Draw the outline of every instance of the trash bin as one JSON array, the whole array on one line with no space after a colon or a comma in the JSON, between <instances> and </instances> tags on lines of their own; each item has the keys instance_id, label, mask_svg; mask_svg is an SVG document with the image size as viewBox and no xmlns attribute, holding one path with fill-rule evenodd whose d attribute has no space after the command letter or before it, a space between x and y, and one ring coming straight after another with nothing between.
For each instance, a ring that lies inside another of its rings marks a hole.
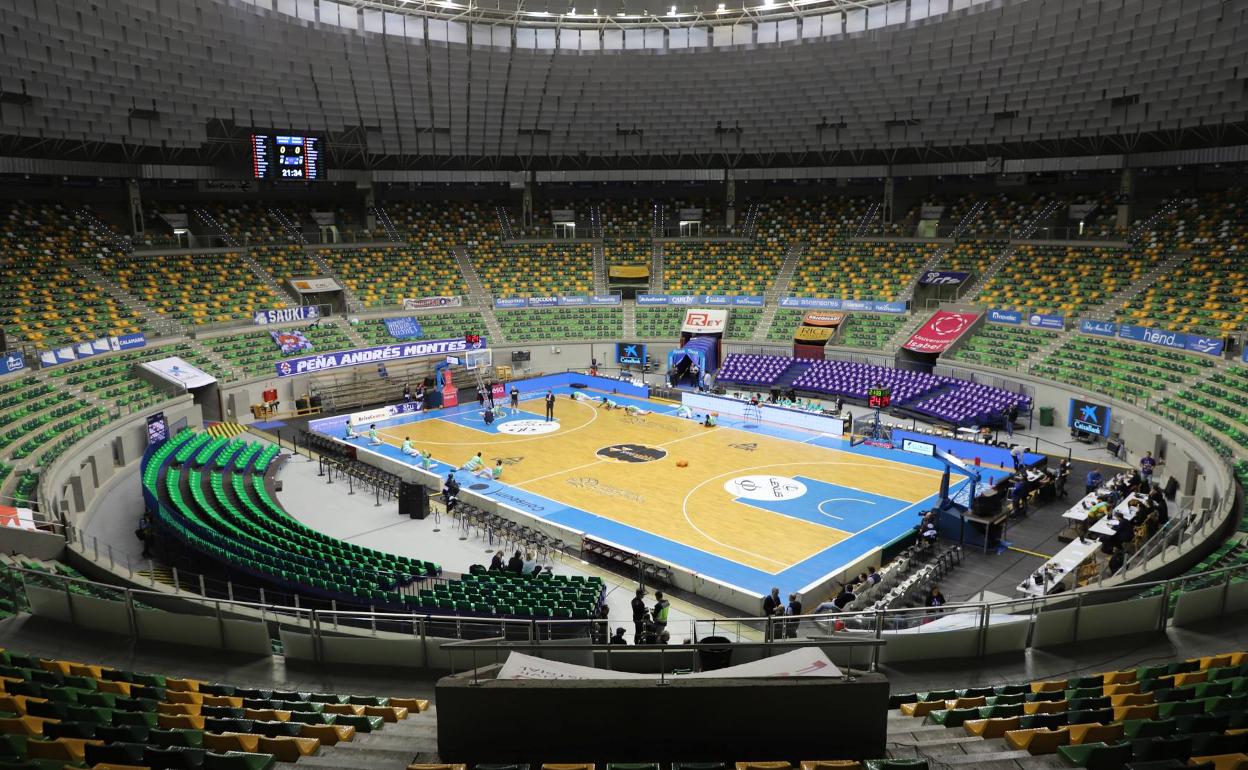
<instances>
[{"instance_id":1,"label":"trash bin","mask_svg":"<svg viewBox=\"0 0 1248 770\"><path fill-rule=\"evenodd\" d=\"M1054 407L1050 406L1044 406L1040 408L1039 417L1041 426L1050 427L1054 426L1055 422L1055 414Z\"/></svg>"},{"instance_id":2,"label":"trash bin","mask_svg":"<svg viewBox=\"0 0 1248 770\"><path fill-rule=\"evenodd\" d=\"M702 638L699 643L703 645L723 645L718 647L702 648L698 650L701 669L707 671L729 667L732 653L731 641L725 637L715 636Z\"/></svg>"}]
</instances>

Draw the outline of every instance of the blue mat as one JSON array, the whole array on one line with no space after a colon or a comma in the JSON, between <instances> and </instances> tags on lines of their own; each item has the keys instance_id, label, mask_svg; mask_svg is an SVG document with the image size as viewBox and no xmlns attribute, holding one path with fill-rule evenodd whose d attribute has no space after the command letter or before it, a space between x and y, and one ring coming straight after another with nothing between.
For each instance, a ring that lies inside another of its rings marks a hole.
<instances>
[{"instance_id":1,"label":"blue mat","mask_svg":"<svg viewBox=\"0 0 1248 770\"><path fill-rule=\"evenodd\" d=\"M267 431L282 428L287 426L287 423L276 419L275 421L259 422L252 423L252 426L258 429Z\"/></svg>"}]
</instances>

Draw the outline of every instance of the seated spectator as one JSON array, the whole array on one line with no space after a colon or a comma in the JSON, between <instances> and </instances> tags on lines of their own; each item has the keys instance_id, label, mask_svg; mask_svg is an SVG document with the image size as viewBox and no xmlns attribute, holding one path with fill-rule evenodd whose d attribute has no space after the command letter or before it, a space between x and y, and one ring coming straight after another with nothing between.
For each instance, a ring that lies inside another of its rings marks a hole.
<instances>
[{"instance_id":1,"label":"seated spectator","mask_svg":"<svg viewBox=\"0 0 1248 770\"><path fill-rule=\"evenodd\" d=\"M838 594L832 602L838 610L842 610L856 599L856 596L849 585L842 583Z\"/></svg>"},{"instance_id":2,"label":"seated spectator","mask_svg":"<svg viewBox=\"0 0 1248 770\"><path fill-rule=\"evenodd\" d=\"M618 627L615 632L610 641L610 644L615 645L627 645L627 642L625 638L626 630L624 627Z\"/></svg>"},{"instance_id":3,"label":"seated spectator","mask_svg":"<svg viewBox=\"0 0 1248 770\"><path fill-rule=\"evenodd\" d=\"M946 599L943 595L938 586L932 586L926 601L926 606L933 608L944 606L946 603Z\"/></svg>"},{"instance_id":4,"label":"seated spectator","mask_svg":"<svg viewBox=\"0 0 1248 770\"><path fill-rule=\"evenodd\" d=\"M1103 482L1103 477L1099 470L1093 468L1087 474L1086 479L1085 494L1089 494L1099 488Z\"/></svg>"},{"instance_id":5,"label":"seated spectator","mask_svg":"<svg viewBox=\"0 0 1248 770\"><path fill-rule=\"evenodd\" d=\"M1122 568L1125 561L1125 551L1122 545L1116 545L1109 559L1109 574L1116 574Z\"/></svg>"},{"instance_id":6,"label":"seated spectator","mask_svg":"<svg viewBox=\"0 0 1248 770\"><path fill-rule=\"evenodd\" d=\"M368 433L369 443L370 446L379 446L383 443L378 434L375 424L370 426Z\"/></svg>"},{"instance_id":7,"label":"seated spectator","mask_svg":"<svg viewBox=\"0 0 1248 770\"><path fill-rule=\"evenodd\" d=\"M519 574L523 572L524 562L521 557L521 553L518 549L507 563L507 571Z\"/></svg>"},{"instance_id":8,"label":"seated spectator","mask_svg":"<svg viewBox=\"0 0 1248 770\"><path fill-rule=\"evenodd\" d=\"M414 456L419 454L418 450L415 449L409 437L405 437L401 447L401 453L410 456Z\"/></svg>"},{"instance_id":9,"label":"seated spectator","mask_svg":"<svg viewBox=\"0 0 1248 770\"><path fill-rule=\"evenodd\" d=\"M527 575L533 574L537 567L537 563L533 553L529 552L525 554L524 562L522 562L521 569L522 574Z\"/></svg>"},{"instance_id":10,"label":"seated spectator","mask_svg":"<svg viewBox=\"0 0 1248 770\"><path fill-rule=\"evenodd\" d=\"M503 551L499 550L495 552L495 553L488 568L489 571L499 571L503 570L505 564Z\"/></svg>"},{"instance_id":11,"label":"seated spectator","mask_svg":"<svg viewBox=\"0 0 1248 770\"><path fill-rule=\"evenodd\" d=\"M878 584L882 579L880 574L874 566L868 566L867 579L872 586Z\"/></svg>"},{"instance_id":12,"label":"seated spectator","mask_svg":"<svg viewBox=\"0 0 1248 770\"><path fill-rule=\"evenodd\" d=\"M358 435L355 431L353 425L348 421L345 427L345 440L352 440L358 437Z\"/></svg>"}]
</instances>

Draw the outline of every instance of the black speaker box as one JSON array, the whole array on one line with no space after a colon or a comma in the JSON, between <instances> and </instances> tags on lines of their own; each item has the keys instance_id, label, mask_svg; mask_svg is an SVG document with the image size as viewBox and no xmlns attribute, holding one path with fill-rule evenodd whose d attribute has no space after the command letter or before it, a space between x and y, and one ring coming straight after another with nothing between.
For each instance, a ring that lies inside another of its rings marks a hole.
<instances>
[{"instance_id":1,"label":"black speaker box","mask_svg":"<svg viewBox=\"0 0 1248 770\"><path fill-rule=\"evenodd\" d=\"M408 516L413 519L426 519L429 514L429 501L427 491L423 485L401 482L399 496L399 514Z\"/></svg>"}]
</instances>

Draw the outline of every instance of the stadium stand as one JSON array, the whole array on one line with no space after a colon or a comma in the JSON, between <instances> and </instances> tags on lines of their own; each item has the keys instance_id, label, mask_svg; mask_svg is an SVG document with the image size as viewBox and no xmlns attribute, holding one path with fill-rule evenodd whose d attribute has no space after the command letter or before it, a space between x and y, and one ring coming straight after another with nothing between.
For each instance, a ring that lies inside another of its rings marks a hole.
<instances>
[{"instance_id":1,"label":"stadium stand","mask_svg":"<svg viewBox=\"0 0 1248 770\"><path fill-rule=\"evenodd\" d=\"M400 306L405 298L436 296L458 296L467 293L462 277L447 246L441 251L426 251L416 247L386 246L367 246L358 248L320 249L315 253L330 266L356 298L367 307ZM418 263L421 269L412 269Z\"/></svg>"},{"instance_id":2,"label":"stadium stand","mask_svg":"<svg viewBox=\"0 0 1248 770\"><path fill-rule=\"evenodd\" d=\"M603 235L606 239L639 238L651 236L654 213L654 201L638 199L607 199L599 203L599 210L602 220ZM649 250L647 245L647 259Z\"/></svg>"},{"instance_id":3,"label":"stadium stand","mask_svg":"<svg viewBox=\"0 0 1248 770\"><path fill-rule=\"evenodd\" d=\"M307 254L306 250L300 246L285 245L255 248L251 252L252 257L279 283L294 277L312 277L321 275L324 271Z\"/></svg>"},{"instance_id":4,"label":"stadium stand","mask_svg":"<svg viewBox=\"0 0 1248 770\"><path fill-rule=\"evenodd\" d=\"M1016 326L989 323L981 326L951 356L952 360L968 362L1005 369L1015 369L1056 338L1053 332Z\"/></svg>"},{"instance_id":5,"label":"stadium stand","mask_svg":"<svg viewBox=\"0 0 1248 770\"><path fill-rule=\"evenodd\" d=\"M48 372L48 388L53 385L74 387L94 398L109 401L116 407L126 412L133 412L164 400L169 397L147 381L135 376L133 370L136 364L165 357L176 356L216 377L225 378L224 372L189 343L182 342L171 345L127 351L92 358L85 361L55 367Z\"/></svg>"},{"instance_id":6,"label":"stadium stand","mask_svg":"<svg viewBox=\"0 0 1248 770\"><path fill-rule=\"evenodd\" d=\"M446 339L459 337L469 334L485 335L488 330L480 313L458 312L450 313L422 314L415 316L419 322L426 339ZM362 319L354 328L370 345L388 344L397 341L389 332L383 319Z\"/></svg>"},{"instance_id":7,"label":"stadium stand","mask_svg":"<svg viewBox=\"0 0 1248 770\"><path fill-rule=\"evenodd\" d=\"M87 261L110 251L76 224L71 213L61 205L14 202L5 208L1 233L5 242L4 267L0 272L0 315L16 327L26 341L41 348L139 331L141 314L126 309L106 292L75 272L72 265L75 260Z\"/></svg>"},{"instance_id":8,"label":"stadium stand","mask_svg":"<svg viewBox=\"0 0 1248 770\"><path fill-rule=\"evenodd\" d=\"M1017 247L1017 252L983 288L977 299L981 303L990 307L1015 308L1057 312L1072 316L1103 302L1138 279L1155 264L1155 256L1147 252L1101 246L1049 246L1022 244Z\"/></svg>"},{"instance_id":9,"label":"stadium stand","mask_svg":"<svg viewBox=\"0 0 1248 770\"><path fill-rule=\"evenodd\" d=\"M102 273L113 278L123 289L163 315L194 325L247 320L254 310L285 306L290 299L276 295L272 288L252 271L241 251L230 250L206 253L108 255L97 258L96 266Z\"/></svg>"},{"instance_id":10,"label":"stadium stand","mask_svg":"<svg viewBox=\"0 0 1248 770\"><path fill-rule=\"evenodd\" d=\"M774 239L764 236L762 241L750 243L701 241L693 242L667 242L664 246L664 287L671 293L679 294L692 293L743 295L763 295L783 259L783 247Z\"/></svg>"},{"instance_id":11,"label":"stadium stand","mask_svg":"<svg viewBox=\"0 0 1248 770\"><path fill-rule=\"evenodd\" d=\"M805 311L791 308L777 308L767 333L767 341L791 342L796 328L800 323Z\"/></svg>"},{"instance_id":12,"label":"stadium stand","mask_svg":"<svg viewBox=\"0 0 1248 770\"><path fill-rule=\"evenodd\" d=\"M473 260L486 291L496 297L517 297L563 295L586 295L593 291L593 247L587 243L531 243L500 245L484 240L471 250Z\"/></svg>"},{"instance_id":13,"label":"stadium stand","mask_svg":"<svg viewBox=\"0 0 1248 770\"><path fill-rule=\"evenodd\" d=\"M623 311L618 307L560 307L501 311L497 313L498 322L508 340L515 341L537 339L565 340L574 339L617 339L622 335Z\"/></svg>"},{"instance_id":14,"label":"stadium stand","mask_svg":"<svg viewBox=\"0 0 1248 770\"><path fill-rule=\"evenodd\" d=\"M812 240L801 254L790 291L796 296L833 297L849 299L870 299L890 301L896 299L922 265L936 252L937 245L926 243L879 241L841 241L828 239Z\"/></svg>"},{"instance_id":15,"label":"stadium stand","mask_svg":"<svg viewBox=\"0 0 1248 770\"><path fill-rule=\"evenodd\" d=\"M322 321L316 325L300 329L312 346L310 350L293 352L284 357L280 348L272 338L268 329L220 336L202 340L203 344L223 359L231 367L244 376L270 375L274 373L273 364L285 357L351 349L355 346L349 337L333 321Z\"/></svg>"},{"instance_id":16,"label":"stadium stand","mask_svg":"<svg viewBox=\"0 0 1248 770\"><path fill-rule=\"evenodd\" d=\"M681 324L687 307L659 306L640 306L635 309L637 336L642 339L675 339L679 337ZM728 327L725 334L728 339L751 339L762 317L762 308L734 307L729 310Z\"/></svg>"},{"instance_id":17,"label":"stadium stand","mask_svg":"<svg viewBox=\"0 0 1248 770\"><path fill-rule=\"evenodd\" d=\"M7 716L0 721L0 761L9 766L46 769L68 767L201 767L218 770L272 770L277 764L311 758L350 763L353 750L364 762L378 757L367 750L366 735L418 716L429 709L429 700L258 688L130 670L2 650L0 656L8 686L4 698Z\"/></svg>"},{"instance_id":18,"label":"stadium stand","mask_svg":"<svg viewBox=\"0 0 1248 770\"><path fill-rule=\"evenodd\" d=\"M842 344L848 347L879 349L883 349L887 343L906 321L906 316L898 314L852 313L847 316L843 333Z\"/></svg>"},{"instance_id":19,"label":"stadium stand","mask_svg":"<svg viewBox=\"0 0 1248 770\"><path fill-rule=\"evenodd\" d=\"M1133 401L1147 398L1181 383L1185 377L1196 376L1208 363L1207 359L1184 353L1121 341L1072 335L1056 350L1029 368L1032 374L1062 382L1090 385L1098 391Z\"/></svg>"}]
</instances>

